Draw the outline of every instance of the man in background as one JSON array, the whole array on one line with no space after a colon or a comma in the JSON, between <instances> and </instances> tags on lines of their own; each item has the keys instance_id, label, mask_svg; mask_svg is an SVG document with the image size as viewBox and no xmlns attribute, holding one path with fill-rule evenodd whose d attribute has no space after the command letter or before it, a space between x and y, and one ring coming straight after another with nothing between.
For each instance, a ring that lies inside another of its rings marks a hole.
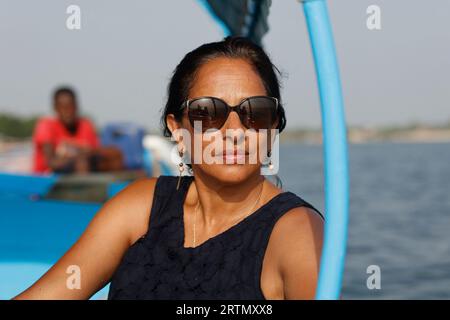
<instances>
[{"instance_id":1,"label":"man in background","mask_svg":"<svg viewBox=\"0 0 450 320\"><path fill-rule=\"evenodd\" d=\"M92 171L103 171L120 170L123 165L122 155L118 149L109 147L107 148L102 148L94 127L90 120L85 117L80 117L78 114L77 98L74 90L68 87L61 87L56 89L53 95L53 107L57 117L44 117L40 119L36 125L33 136L34 152L34 160L33 171L36 173L86 173Z\"/></svg>"}]
</instances>

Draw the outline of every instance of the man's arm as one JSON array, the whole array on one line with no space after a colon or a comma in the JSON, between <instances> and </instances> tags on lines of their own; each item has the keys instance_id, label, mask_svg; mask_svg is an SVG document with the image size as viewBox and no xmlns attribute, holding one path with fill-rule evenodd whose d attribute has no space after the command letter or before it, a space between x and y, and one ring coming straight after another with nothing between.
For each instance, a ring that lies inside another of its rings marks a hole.
<instances>
[{"instance_id":1,"label":"man's arm","mask_svg":"<svg viewBox=\"0 0 450 320\"><path fill-rule=\"evenodd\" d=\"M76 159L72 156L58 156L55 151L52 144L50 143L42 143L42 148L48 167L53 171L63 168L69 164L69 163L74 161Z\"/></svg>"}]
</instances>

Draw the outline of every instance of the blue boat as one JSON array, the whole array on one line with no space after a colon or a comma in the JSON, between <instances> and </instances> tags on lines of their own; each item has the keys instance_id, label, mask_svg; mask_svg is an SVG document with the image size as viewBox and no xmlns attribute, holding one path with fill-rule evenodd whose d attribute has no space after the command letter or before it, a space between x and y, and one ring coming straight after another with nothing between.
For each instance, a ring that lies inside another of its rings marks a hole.
<instances>
[{"instance_id":1,"label":"blue boat","mask_svg":"<svg viewBox=\"0 0 450 320\"><path fill-rule=\"evenodd\" d=\"M27 288L42 276L76 241L103 203L116 194L132 181L140 177L175 174L176 166L169 161L171 144L162 137L144 134L139 134L142 150L136 156L128 143L126 152L128 159L128 169L123 171L90 173L86 175L64 174L36 175L28 173L14 173L4 172L0 173L0 299L10 299ZM125 129L131 127L122 125L107 126L107 131L102 138L103 145L115 143L110 136L125 140ZM91 298L102 299L107 296L108 285ZM122 135L117 135L120 128Z\"/></svg>"}]
</instances>

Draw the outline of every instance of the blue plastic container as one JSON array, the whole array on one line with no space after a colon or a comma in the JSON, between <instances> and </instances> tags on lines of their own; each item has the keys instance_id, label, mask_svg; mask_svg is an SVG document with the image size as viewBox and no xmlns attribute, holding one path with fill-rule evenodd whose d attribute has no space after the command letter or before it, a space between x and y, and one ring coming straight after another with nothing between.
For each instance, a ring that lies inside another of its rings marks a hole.
<instances>
[{"instance_id":1,"label":"blue plastic container","mask_svg":"<svg viewBox=\"0 0 450 320\"><path fill-rule=\"evenodd\" d=\"M143 157L144 151L143 144L143 140L145 133L145 129L130 123L109 123L103 129L101 135L101 142L102 146L116 146L122 151L124 158L124 164L126 169L142 169L143 165Z\"/></svg>"}]
</instances>

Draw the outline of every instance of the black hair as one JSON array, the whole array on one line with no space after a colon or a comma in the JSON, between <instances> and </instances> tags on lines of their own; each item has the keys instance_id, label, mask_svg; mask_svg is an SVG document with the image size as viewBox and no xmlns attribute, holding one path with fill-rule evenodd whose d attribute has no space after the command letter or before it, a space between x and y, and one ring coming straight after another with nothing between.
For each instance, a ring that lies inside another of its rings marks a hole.
<instances>
[{"instance_id":1,"label":"black hair","mask_svg":"<svg viewBox=\"0 0 450 320\"><path fill-rule=\"evenodd\" d=\"M286 127L286 120L284 108L281 103L280 90L280 83L277 75L280 71L273 64L268 56L262 48L247 38L235 36L227 36L223 41L207 43L202 45L185 55L174 71L168 87L167 93L168 97L161 119L162 130L165 137L171 137L171 133L167 125L166 116L172 113L177 121L181 121L183 112L180 108L182 104L188 97L189 92L194 82L196 73L201 66L212 59L222 57L241 59L245 60L250 63L260 77L268 95L277 98L279 102L278 115L278 124L277 128L280 132Z\"/></svg>"},{"instance_id":2,"label":"black hair","mask_svg":"<svg viewBox=\"0 0 450 320\"><path fill-rule=\"evenodd\" d=\"M76 93L74 89L70 87L65 86L63 87L59 87L54 90L53 95L53 102L55 106L56 101L59 96L63 94L67 94L70 95L75 103L76 105L77 99Z\"/></svg>"}]
</instances>

